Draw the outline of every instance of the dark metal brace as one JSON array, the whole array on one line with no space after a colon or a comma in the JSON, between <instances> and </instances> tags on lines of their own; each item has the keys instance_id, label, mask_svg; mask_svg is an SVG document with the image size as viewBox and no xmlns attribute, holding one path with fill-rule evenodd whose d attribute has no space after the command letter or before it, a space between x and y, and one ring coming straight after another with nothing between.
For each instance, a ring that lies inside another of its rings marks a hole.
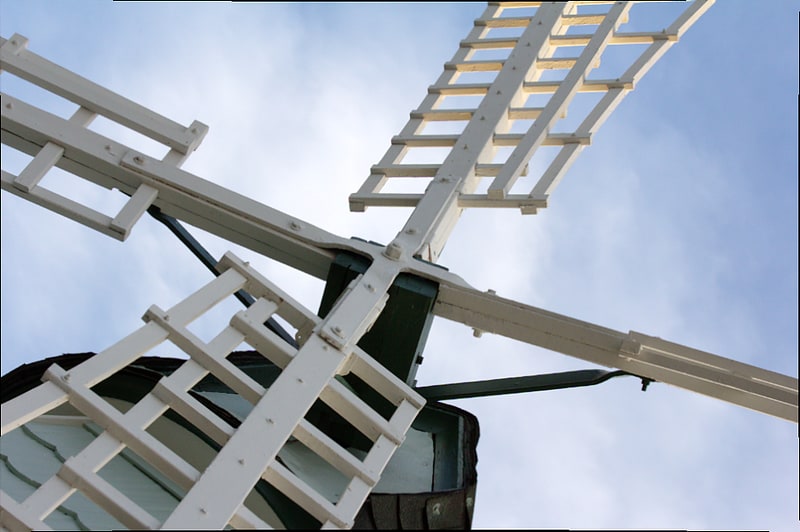
<instances>
[{"instance_id":1,"label":"dark metal brace","mask_svg":"<svg viewBox=\"0 0 800 532\"><path fill-rule=\"evenodd\" d=\"M645 377L641 377L621 370L613 371L596 370L592 369L537 375L447 384L435 385L416 388L417 392L427 399L435 401L539 391L596 385L615 377L624 376L632 376L642 379L642 391L646 391L647 386L654 380Z\"/></svg>"},{"instance_id":2,"label":"dark metal brace","mask_svg":"<svg viewBox=\"0 0 800 532\"><path fill-rule=\"evenodd\" d=\"M163 224L216 276L220 275L216 268L217 261L185 228L178 220L162 212L159 207L152 205L146 210L152 217ZM295 348L299 347L296 341L277 321L271 317L263 324L269 329ZM244 290L239 290L234 295L247 307L251 306L255 301L251 295Z\"/></svg>"}]
</instances>

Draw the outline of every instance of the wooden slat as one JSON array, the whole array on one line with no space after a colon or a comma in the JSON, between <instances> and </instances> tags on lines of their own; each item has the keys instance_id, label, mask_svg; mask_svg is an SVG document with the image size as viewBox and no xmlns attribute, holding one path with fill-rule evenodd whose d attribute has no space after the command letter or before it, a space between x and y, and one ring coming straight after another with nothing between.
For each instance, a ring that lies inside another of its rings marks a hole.
<instances>
[{"instance_id":1,"label":"wooden slat","mask_svg":"<svg viewBox=\"0 0 800 532\"><path fill-rule=\"evenodd\" d=\"M478 83L468 84L463 84L433 85L428 88L428 93L450 96L456 96L485 95L491 86L491 83Z\"/></svg>"},{"instance_id":2,"label":"wooden slat","mask_svg":"<svg viewBox=\"0 0 800 532\"><path fill-rule=\"evenodd\" d=\"M392 137L392 144L402 144L409 147L453 147L461 136L460 134L441 134L439 135L417 135L410 137ZM576 143L589 144L590 140L590 135L584 135L580 136L570 133L550 133L544 140L542 146L558 146L571 143ZM515 146L525 135L517 133L506 133L504 134L495 134L493 140L495 146Z\"/></svg>"},{"instance_id":3,"label":"wooden slat","mask_svg":"<svg viewBox=\"0 0 800 532\"><path fill-rule=\"evenodd\" d=\"M633 80L623 78L615 80L587 80L579 87L578 92L583 93L589 93L604 92L616 88L622 88L628 90L633 90L634 86ZM523 89L526 93L537 94L542 94L555 93L560 86L560 82L539 81L535 82L524 82Z\"/></svg>"},{"instance_id":4,"label":"wooden slat","mask_svg":"<svg viewBox=\"0 0 800 532\"><path fill-rule=\"evenodd\" d=\"M481 19L476 19L474 23L477 26L492 28L527 27L532 17L499 17L501 18Z\"/></svg>"},{"instance_id":5,"label":"wooden slat","mask_svg":"<svg viewBox=\"0 0 800 532\"><path fill-rule=\"evenodd\" d=\"M351 195L349 200L351 205L355 202L359 202L365 206L400 207L415 207L422 197L422 194L381 193L375 193L373 194L355 194Z\"/></svg>"},{"instance_id":6,"label":"wooden slat","mask_svg":"<svg viewBox=\"0 0 800 532\"><path fill-rule=\"evenodd\" d=\"M456 63L452 62L445 63L444 68L447 70L454 70L460 72L475 72L498 71L502 69L505 60L477 60L475 61L468 61Z\"/></svg>"},{"instance_id":7,"label":"wooden slat","mask_svg":"<svg viewBox=\"0 0 800 532\"><path fill-rule=\"evenodd\" d=\"M510 38L507 37L503 38L487 38L468 40L462 40L459 46L474 49L499 49L514 48L518 42L518 38Z\"/></svg>"},{"instance_id":8,"label":"wooden slat","mask_svg":"<svg viewBox=\"0 0 800 532\"><path fill-rule=\"evenodd\" d=\"M465 121L471 119L475 109L432 109L434 110L422 111L412 111L410 115L412 119L417 119L431 121Z\"/></svg>"}]
</instances>

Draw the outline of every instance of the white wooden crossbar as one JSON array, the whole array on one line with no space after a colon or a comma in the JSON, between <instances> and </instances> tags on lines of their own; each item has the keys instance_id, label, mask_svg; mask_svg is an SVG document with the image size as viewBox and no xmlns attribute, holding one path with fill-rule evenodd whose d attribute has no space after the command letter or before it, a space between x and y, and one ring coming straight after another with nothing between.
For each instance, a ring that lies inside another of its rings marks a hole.
<instances>
[{"instance_id":1,"label":"white wooden crossbar","mask_svg":"<svg viewBox=\"0 0 800 532\"><path fill-rule=\"evenodd\" d=\"M370 206L410 206L430 210L421 194L384 192L383 188L395 177L423 177L435 184L446 178L458 197L445 199L446 195L427 188L425 194L441 196L437 201L461 209L471 207L518 207L523 214L533 214L547 205L547 199L569 167L604 121L650 67L711 4L702 0L689 4L681 16L665 29L619 33L616 28L628 21L628 12L633 2L607 2L607 12L599 14L577 14L578 1L559 5L531 2L491 2L470 33L461 43L453 59L444 65L444 74L428 89L428 94L400 133L392 139L392 145L358 191L350 196L350 210L363 211ZM590 79L591 72L598 67L605 49L609 46L648 45L639 57L616 79ZM578 93L602 93L602 97L587 111L584 120L572 131L555 135L552 130L566 114ZM512 193L512 189L536 151L540 146L556 146L559 151L545 170L528 178L532 185L529 194ZM431 147L452 148L450 154L442 155L442 163L420 165L412 160L413 155ZM458 134L435 135L426 133L426 127L435 122L450 122L461 128ZM474 107L449 108L448 97L480 96L482 101ZM484 50L508 50L508 59L479 59L476 54ZM424 255L431 261L438 255L435 242L446 240L441 236L430 236ZM491 29L516 27L524 29L518 37L496 37ZM476 72L491 76L491 81L461 83L460 76ZM544 106L531 106L525 102L530 94L549 94L549 101ZM538 8L533 16L505 16L505 12L518 7ZM518 120L533 120L525 133L511 133L510 129ZM428 214L426 219L450 228L451 223L441 221L445 208ZM476 194L479 177L494 177L485 194ZM540 80L546 71L565 71L566 75L559 81ZM571 26L598 25L593 33L566 33ZM514 148L502 164L493 161L499 147ZM463 168L446 163L455 159L472 163ZM498 171L487 174L479 170L489 164L494 164ZM567 46L573 56L563 58L557 52Z\"/></svg>"},{"instance_id":2,"label":"white wooden crossbar","mask_svg":"<svg viewBox=\"0 0 800 532\"><path fill-rule=\"evenodd\" d=\"M27 39L15 33L10 39L0 38L0 69L23 79L77 104L78 108L68 122L86 129L99 114L169 147L169 151L162 160L166 163L180 166L199 144L209 128L197 121L185 127L55 64L27 50ZM43 187L39 183L52 168L56 166L111 189L114 184L102 179L98 180L93 169L64 160L66 146L53 136L39 135L39 145L20 139L11 145L34 156L18 176L2 170L1 188L119 240L125 240L135 224L157 197L158 191L144 183L139 184L125 204L113 217ZM2 97L4 132L9 134L8 140L17 137L13 127L7 130L19 113L30 112L31 107L4 93ZM118 148L106 142L106 149L110 152ZM48 122L58 118L44 113Z\"/></svg>"},{"instance_id":3,"label":"white wooden crossbar","mask_svg":"<svg viewBox=\"0 0 800 532\"><path fill-rule=\"evenodd\" d=\"M327 527L350 528L358 511L424 404L424 399L360 349L341 351L317 334L324 322L232 254L226 254L219 266L223 273L196 293L166 311L153 305L142 318L148 323L124 339L67 372L54 364L45 372L43 385L2 405L3 435L67 402L105 430L84 449L64 462L59 471L23 501L2 500L4 527L26 522L38 525L77 490L129 528L219 528L235 524L267 529L270 525L243 504L261 478L266 480ZM181 501L163 523L98 474L101 468L127 447L184 491ZM167 339L191 357L124 413L91 389ZM203 472L146 429L172 408L221 447ZM312 479L302 478L278 461L279 452L292 435L346 477L339 500L329 501ZM211 373L254 407L238 428L231 426L188 393L199 381ZM322 400L373 442L363 461L304 418L315 401ZM219 302L244 287L258 299L252 306L233 315L228 326L207 344L187 329L187 325ZM245 341L283 370L267 390L225 358ZM337 379L352 372L395 406L394 413L386 420ZM299 351L265 328L265 321L275 313L308 334Z\"/></svg>"}]
</instances>

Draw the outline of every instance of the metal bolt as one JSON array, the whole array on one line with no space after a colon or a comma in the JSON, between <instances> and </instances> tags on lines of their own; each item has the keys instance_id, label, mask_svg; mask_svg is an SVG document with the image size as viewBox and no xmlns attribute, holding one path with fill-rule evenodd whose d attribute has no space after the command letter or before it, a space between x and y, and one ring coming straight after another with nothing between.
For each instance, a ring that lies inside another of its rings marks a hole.
<instances>
[{"instance_id":1,"label":"metal bolt","mask_svg":"<svg viewBox=\"0 0 800 532\"><path fill-rule=\"evenodd\" d=\"M65 382L69 382L71 375L68 373L67 373L62 376L62 380Z\"/></svg>"},{"instance_id":2,"label":"metal bolt","mask_svg":"<svg viewBox=\"0 0 800 532\"><path fill-rule=\"evenodd\" d=\"M406 233L412 235L417 233L417 230L413 228L410 228L406 230Z\"/></svg>"},{"instance_id":3,"label":"metal bolt","mask_svg":"<svg viewBox=\"0 0 800 532\"><path fill-rule=\"evenodd\" d=\"M302 378L298 377L296 380L297 382L302 384L304 382Z\"/></svg>"},{"instance_id":4,"label":"metal bolt","mask_svg":"<svg viewBox=\"0 0 800 532\"><path fill-rule=\"evenodd\" d=\"M144 158L141 156L138 155L133 157L133 161L138 164L140 165L144 164Z\"/></svg>"},{"instance_id":5,"label":"metal bolt","mask_svg":"<svg viewBox=\"0 0 800 532\"><path fill-rule=\"evenodd\" d=\"M293 220L290 224L290 228L296 231L299 231L302 227L300 224L294 221Z\"/></svg>"},{"instance_id":6,"label":"metal bolt","mask_svg":"<svg viewBox=\"0 0 800 532\"><path fill-rule=\"evenodd\" d=\"M240 458L238 461L238 462L240 465L244 465L245 461L243 458Z\"/></svg>"},{"instance_id":7,"label":"metal bolt","mask_svg":"<svg viewBox=\"0 0 800 532\"><path fill-rule=\"evenodd\" d=\"M432 508L432 510L433 514L438 516L439 515L441 514L441 503L435 503Z\"/></svg>"},{"instance_id":8,"label":"metal bolt","mask_svg":"<svg viewBox=\"0 0 800 532\"><path fill-rule=\"evenodd\" d=\"M199 509L200 513L205 514L207 514L207 510L206 512L205 508L201 507Z\"/></svg>"},{"instance_id":9,"label":"metal bolt","mask_svg":"<svg viewBox=\"0 0 800 532\"><path fill-rule=\"evenodd\" d=\"M342 335L343 330L342 329L340 326L334 326L332 329L332 330L336 335L341 337Z\"/></svg>"},{"instance_id":10,"label":"metal bolt","mask_svg":"<svg viewBox=\"0 0 800 532\"><path fill-rule=\"evenodd\" d=\"M271 418L266 418L266 422L269 424L274 424L274 420Z\"/></svg>"},{"instance_id":11,"label":"metal bolt","mask_svg":"<svg viewBox=\"0 0 800 532\"><path fill-rule=\"evenodd\" d=\"M371 284L368 283L365 285L367 290L370 292L374 292L375 290L374 286Z\"/></svg>"},{"instance_id":12,"label":"metal bolt","mask_svg":"<svg viewBox=\"0 0 800 532\"><path fill-rule=\"evenodd\" d=\"M399 260L402 255L403 249L399 244L395 243L391 243L386 248L383 253L386 257L392 260Z\"/></svg>"}]
</instances>

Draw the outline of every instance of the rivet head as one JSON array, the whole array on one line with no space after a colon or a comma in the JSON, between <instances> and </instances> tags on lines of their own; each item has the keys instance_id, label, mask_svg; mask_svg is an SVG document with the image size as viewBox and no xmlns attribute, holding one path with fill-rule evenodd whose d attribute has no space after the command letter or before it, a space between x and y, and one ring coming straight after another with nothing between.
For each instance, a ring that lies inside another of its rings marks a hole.
<instances>
[{"instance_id":1,"label":"rivet head","mask_svg":"<svg viewBox=\"0 0 800 532\"><path fill-rule=\"evenodd\" d=\"M386 248L383 253L386 257L392 260L399 260L402 255L403 249L399 244L395 243L391 243Z\"/></svg>"},{"instance_id":2,"label":"rivet head","mask_svg":"<svg viewBox=\"0 0 800 532\"><path fill-rule=\"evenodd\" d=\"M339 326L334 326L332 329L332 330L337 336L341 336L343 331L341 327Z\"/></svg>"},{"instance_id":3,"label":"rivet head","mask_svg":"<svg viewBox=\"0 0 800 532\"><path fill-rule=\"evenodd\" d=\"M293 220L290 224L290 228L296 231L299 231L302 227L300 224L294 221Z\"/></svg>"},{"instance_id":4,"label":"rivet head","mask_svg":"<svg viewBox=\"0 0 800 532\"><path fill-rule=\"evenodd\" d=\"M133 157L133 161L138 164L140 165L144 164L144 158L141 156L138 155Z\"/></svg>"}]
</instances>

